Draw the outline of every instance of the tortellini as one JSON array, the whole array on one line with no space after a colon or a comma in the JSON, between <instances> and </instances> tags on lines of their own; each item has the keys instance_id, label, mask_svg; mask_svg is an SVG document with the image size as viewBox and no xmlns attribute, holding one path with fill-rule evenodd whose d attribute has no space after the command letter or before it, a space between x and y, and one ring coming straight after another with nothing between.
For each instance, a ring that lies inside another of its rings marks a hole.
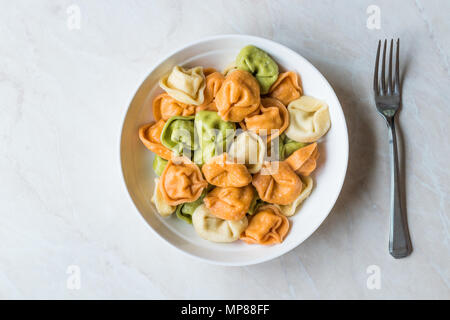
<instances>
[{"instance_id":1,"label":"tortellini","mask_svg":"<svg viewBox=\"0 0 450 320\"><path fill-rule=\"evenodd\" d=\"M150 150L162 158L166 160L170 160L172 156L172 151L163 145L160 138L163 129L165 125L165 121L161 119L155 123L147 124L139 128L139 137L142 143Z\"/></svg>"},{"instance_id":2,"label":"tortellini","mask_svg":"<svg viewBox=\"0 0 450 320\"><path fill-rule=\"evenodd\" d=\"M202 204L196 208L192 216L192 222L195 230L200 237L206 240L222 243L232 242L238 240L241 234L248 226L248 220L245 216L238 220L234 221L227 221L212 215L206 205Z\"/></svg>"},{"instance_id":3,"label":"tortellini","mask_svg":"<svg viewBox=\"0 0 450 320\"><path fill-rule=\"evenodd\" d=\"M225 79L225 77L219 72L210 70L213 71L206 76L206 86L204 92L204 102L196 108L196 111L207 110L217 111L214 99L222 85Z\"/></svg>"},{"instance_id":4,"label":"tortellini","mask_svg":"<svg viewBox=\"0 0 450 320\"><path fill-rule=\"evenodd\" d=\"M252 174L256 173L260 171L264 161L264 157L266 152L266 145L262 138L253 132L251 131L245 131L237 136L235 141L230 145L229 155L239 163L244 164L247 166L248 171Z\"/></svg>"},{"instance_id":5,"label":"tortellini","mask_svg":"<svg viewBox=\"0 0 450 320\"><path fill-rule=\"evenodd\" d=\"M260 103L260 90L259 85L255 78L248 72L241 70L236 70L227 75L227 76L216 96L215 101L218 112L224 121L241 122L248 115L258 110Z\"/></svg>"},{"instance_id":6,"label":"tortellini","mask_svg":"<svg viewBox=\"0 0 450 320\"><path fill-rule=\"evenodd\" d=\"M298 176L286 162L265 162L261 171L253 176L252 184L256 189L260 198L264 201L275 204L283 205L287 205L293 202L300 194L302 190L302 182Z\"/></svg>"},{"instance_id":7,"label":"tortellini","mask_svg":"<svg viewBox=\"0 0 450 320\"><path fill-rule=\"evenodd\" d=\"M185 68L176 66L158 82L165 92L160 94L151 102L154 122L139 127L139 138L146 147L155 153L152 166L156 176L154 189L150 199L159 215L164 217L172 215L190 224L201 238L211 241L227 243L240 239L249 244L270 245L283 242L289 231L290 223L287 217L294 215L301 204L312 192L313 180L310 176L317 166L319 155L317 141L326 134L331 125L328 104L309 96L304 96L300 77L294 70L280 73L278 64L264 51L251 44L241 49L234 61L222 72L210 67Z\"/></svg>"},{"instance_id":8,"label":"tortellini","mask_svg":"<svg viewBox=\"0 0 450 320\"><path fill-rule=\"evenodd\" d=\"M289 220L283 215L281 213L278 207L269 204L258 207L256 212L250 219L248 226L242 234L240 239L249 244L253 244L270 245L280 243L283 241L289 230Z\"/></svg>"},{"instance_id":9,"label":"tortellini","mask_svg":"<svg viewBox=\"0 0 450 320\"><path fill-rule=\"evenodd\" d=\"M216 187L205 196L204 203L213 215L222 219L235 221L241 219L245 216L249 209L254 196L254 192L251 185L246 185L248 186L238 188L236 187Z\"/></svg>"},{"instance_id":10,"label":"tortellini","mask_svg":"<svg viewBox=\"0 0 450 320\"><path fill-rule=\"evenodd\" d=\"M153 114L156 121L162 119L165 121L169 120L172 116L189 116L194 115L196 110L194 105L187 105L176 100L166 93L164 93L159 95L154 99L153 104Z\"/></svg>"},{"instance_id":11,"label":"tortellini","mask_svg":"<svg viewBox=\"0 0 450 320\"><path fill-rule=\"evenodd\" d=\"M302 94L302 90L299 77L296 72L291 71L281 73L275 83L270 87L269 92L269 96L277 99L283 103L286 107L291 101L298 99Z\"/></svg>"},{"instance_id":12,"label":"tortellini","mask_svg":"<svg viewBox=\"0 0 450 320\"><path fill-rule=\"evenodd\" d=\"M188 150L196 150L196 143L194 133L194 116L185 117L181 116L174 116L169 119L164 126L161 135L161 141L164 146L170 149L179 155Z\"/></svg>"},{"instance_id":13,"label":"tortellini","mask_svg":"<svg viewBox=\"0 0 450 320\"><path fill-rule=\"evenodd\" d=\"M296 212L297 207L310 195L313 187L313 179L310 177L301 177L302 183L303 181L304 186L300 195L295 199L293 203L288 205L283 205L279 206L280 208L281 213L286 216L293 216Z\"/></svg>"},{"instance_id":14,"label":"tortellini","mask_svg":"<svg viewBox=\"0 0 450 320\"><path fill-rule=\"evenodd\" d=\"M172 97L178 101L186 104L197 105L201 105L204 101L204 91L206 84L206 82L202 67L197 67L189 69L186 69L179 66L175 66L170 73L169 73L162 78L159 83L162 89L163 89Z\"/></svg>"},{"instance_id":15,"label":"tortellini","mask_svg":"<svg viewBox=\"0 0 450 320\"><path fill-rule=\"evenodd\" d=\"M330 127L331 123L328 105L324 102L309 96L302 96L302 97L291 102L288 107L290 118L290 124L286 131L286 134L289 138L299 142L314 142L316 141L326 134Z\"/></svg>"},{"instance_id":16,"label":"tortellini","mask_svg":"<svg viewBox=\"0 0 450 320\"><path fill-rule=\"evenodd\" d=\"M266 94L273 83L277 80L279 71L277 63L264 51L252 45L249 45L241 49L236 59L236 64L238 69L244 70L250 72L258 81L261 88L261 94Z\"/></svg>"},{"instance_id":17,"label":"tortellini","mask_svg":"<svg viewBox=\"0 0 450 320\"><path fill-rule=\"evenodd\" d=\"M207 163L202 166L202 171L206 180L211 184L215 186L224 187L243 187L251 183L252 177L244 164L240 164L236 163L229 159L226 153L224 153L211 159Z\"/></svg>"},{"instance_id":18,"label":"tortellini","mask_svg":"<svg viewBox=\"0 0 450 320\"><path fill-rule=\"evenodd\" d=\"M195 116L194 122L200 148L194 153L194 162L198 164L202 164L216 155L219 155L227 149L227 141L231 141L235 133L235 123L223 121L221 117L215 111L200 111Z\"/></svg>"},{"instance_id":19,"label":"tortellini","mask_svg":"<svg viewBox=\"0 0 450 320\"><path fill-rule=\"evenodd\" d=\"M152 165L153 169L158 176L160 176L162 173L168 162L168 161L164 159L157 155L156 154Z\"/></svg>"},{"instance_id":20,"label":"tortellini","mask_svg":"<svg viewBox=\"0 0 450 320\"><path fill-rule=\"evenodd\" d=\"M299 149L290 156L285 160L296 173L303 176L308 176L314 171L316 167L316 163L319 157L318 147L316 142Z\"/></svg>"},{"instance_id":21,"label":"tortellini","mask_svg":"<svg viewBox=\"0 0 450 320\"><path fill-rule=\"evenodd\" d=\"M176 210L176 206L172 206L167 203L162 196L160 191L159 190L158 185L159 179L155 179L155 186L152 198L151 197L151 202L154 203L158 213L162 216L165 217L170 215Z\"/></svg>"},{"instance_id":22,"label":"tortellini","mask_svg":"<svg viewBox=\"0 0 450 320\"><path fill-rule=\"evenodd\" d=\"M197 200L201 195L203 191L209 184L204 179L198 166L185 157L173 157L166 166L160 178L158 186L165 201L170 205L175 206L180 204Z\"/></svg>"},{"instance_id":23,"label":"tortellini","mask_svg":"<svg viewBox=\"0 0 450 320\"><path fill-rule=\"evenodd\" d=\"M247 116L241 124L244 130L253 130L258 134L264 136L268 136L267 142L269 142L276 137L285 131L289 124L289 115L285 106L278 100L271 98L263 98L261 101L261 106L259 112Z\"/></svg>"}]
</instances>

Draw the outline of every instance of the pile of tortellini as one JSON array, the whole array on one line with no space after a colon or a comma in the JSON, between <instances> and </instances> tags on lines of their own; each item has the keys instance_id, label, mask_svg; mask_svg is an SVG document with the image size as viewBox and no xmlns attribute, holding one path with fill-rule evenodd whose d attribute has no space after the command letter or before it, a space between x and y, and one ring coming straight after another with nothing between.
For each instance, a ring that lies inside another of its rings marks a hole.
<instances>
[{"instance_id":1,"label":"pile of tortellini","mask_svg":"<svg viewBox=\"0 0 450 320\"><path fill-rule=\"evenodd\" d=\"M295 71L280 72L277 63L264 51L251 45L243 48L238 55L235 62L222 73L212 68L195 67L190 69L176 66L160 80L160 87L165 91L153 100L153 114L155 122L144 125L139 129L139 137L143 144L156 155L152 166L159 178L155 179L155 188L151 200L161 216L169 216L175 213L177 217L193 225L198 235L204 239L216 242L232 242L240 239L249 244L271 245L281 243L289 232L290 222L287 217L294 215L298 206L311 194L313 181L309 174L315 170L319 154L317 141L330 129L330 117L327 103L302 94L301 80Z\"/></svg>"}]
</instances>

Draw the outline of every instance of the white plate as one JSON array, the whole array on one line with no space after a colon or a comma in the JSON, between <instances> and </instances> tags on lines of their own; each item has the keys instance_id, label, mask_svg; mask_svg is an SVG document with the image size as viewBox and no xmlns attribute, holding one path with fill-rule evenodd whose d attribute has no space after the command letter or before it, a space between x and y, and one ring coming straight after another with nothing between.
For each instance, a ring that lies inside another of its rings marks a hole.
<instances>
[{"instance_id":1,"label":"white plate","mask_svg":"<svg viewBox=\"0 0 450 320\"><path fill-rule=\"evenodd\" d=\"M130 105L123 124L121 142L121 160L124 179L130 195L137 208L150 227L163 239L176 248L189 255L211 263L223 265L243 266L262 262L278 257L299 245L317 229L330 212L340 192L346 173L348 157L348 138L345 118L339 102L330 84L314 66L297 53L284 46L269 40L257 37L242 35L224 35L207 38L188 45L172 53L156 64L138 90ZM176 218L174 214L166 219L159 216L150 200L153 191L155 174L152 169L153 154L143 146L138 137L138 130L140 126L153 120L152 111L152 99L162 91L158 85L158 80L175 65L212 67L222 70L234 60L240 49L248 44L252 44L266 51L283 69L296 71L301 78L305 95L310 95L328 102L331 119L331 129L319 144L320 158L318 167L313 176L315 185L311 195L298 209L297 215L290 217L291 229L283 243L271 246L248 245L240 241L229 244L218 244L201 239L195 232L192 226Z\"/></svg>"}]
</instances>

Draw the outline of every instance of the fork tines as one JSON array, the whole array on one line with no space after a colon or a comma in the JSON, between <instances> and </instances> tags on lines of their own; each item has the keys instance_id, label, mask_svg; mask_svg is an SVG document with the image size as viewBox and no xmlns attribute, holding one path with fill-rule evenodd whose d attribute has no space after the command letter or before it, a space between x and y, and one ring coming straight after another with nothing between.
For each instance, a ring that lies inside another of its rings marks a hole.
<instances>
[{"instance_id":1,"label":"fork tines","mask_svg":"<svg viewBox=\"0 0 450 320\"><path fill-rule=\"evenodd\" d=\"M383 95L398 94L400 90L399 63L399 59L400 41L401 40L397 39L396 53L395 74L394 80L392 77L392 61L394 41L395 40L391 39L389 57L388 76L386 79L385 72L385 65L387 45L387 40L384 40L383 57L382 56L381 75L380 80L378 80L378 75L379 63L381 44L381 40L379 40L376 58L373 87L376 95Z\"/></svg>"}]
</instances>

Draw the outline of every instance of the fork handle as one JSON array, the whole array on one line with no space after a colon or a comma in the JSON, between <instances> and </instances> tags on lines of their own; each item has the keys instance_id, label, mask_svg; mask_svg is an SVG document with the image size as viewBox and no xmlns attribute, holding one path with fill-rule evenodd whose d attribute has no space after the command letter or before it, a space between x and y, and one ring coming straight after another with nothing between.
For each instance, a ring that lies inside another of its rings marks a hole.
<instances>
[{"instance_id":1,"label":"fork handle","mask_svg":"<svg viewBox=\"0 0 450 320\"><path fill-rule=\"evenodd\" d=\"M406 212L403 211L401 200L401 192L399 182L398 153L397 148L397 143L394 117L389 117L387 121L389 129L389 143L390 153L391 175L391 202L390 221L389 248L390 254L395 258L402 258L407 256L412 252L412 247L406 218Z\"/></svg>"}]
</instances>

